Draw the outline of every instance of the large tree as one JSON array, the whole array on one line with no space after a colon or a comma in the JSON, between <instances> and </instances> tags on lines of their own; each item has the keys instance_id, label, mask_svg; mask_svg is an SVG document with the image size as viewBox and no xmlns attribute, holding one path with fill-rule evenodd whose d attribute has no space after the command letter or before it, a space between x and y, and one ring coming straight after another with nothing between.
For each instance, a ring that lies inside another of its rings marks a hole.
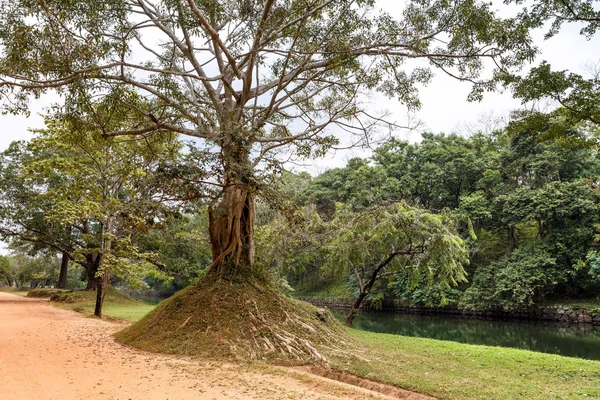
<instances>
[{"instance_id":1,"label":"large tree","mask_svg":"<svg viewBox=\"0 0 600 400\"><path fill-rule=\"evenodd\" d=\"M68 112L74 112L92 96L104 95L127 106L138 115L129 126L102 132L107 137L125 135L146 137L155 132L175 132L195 138L218 154L219 175L209 182L220 187L217 200L210 209L209 226L213 259L210 272L223 276L238 275L245 278L255 274L254 257L255 198L269 169L291 156L312 157L321 154L338 143L334 128L367 138L383 121L380 114L366 109L363 93L378 91L395 98L411 108L419 107L418 86L431 80L432 68L473 84L471 99L480 99L484 91L493 89L495 77L520 66L535 55L527 30L514 19L499 19L487 2L434 0L410 2L395 16L380 9L374 0L163 0L41 1L0 1L0 94L11 100L3 104L12 112L26 111L28 98L57 87L63 94ZM138 90L148 101L133 101L118 89L124 86ZM490 76L481 75L487 65Z\"/></svg>"}]
</instances>

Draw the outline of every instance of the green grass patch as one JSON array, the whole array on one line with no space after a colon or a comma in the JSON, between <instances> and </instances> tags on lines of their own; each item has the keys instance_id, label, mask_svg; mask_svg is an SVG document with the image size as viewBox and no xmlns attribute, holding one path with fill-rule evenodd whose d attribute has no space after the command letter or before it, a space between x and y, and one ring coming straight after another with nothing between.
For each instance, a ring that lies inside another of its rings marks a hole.
<instances>
[{"instance_id":1,"label":"green grass patch","mask_svg":"<svg viewBox=\"0 0 600 400\"><path fill-rule=\"evenodd\" d=\"M357 341L361 356L369 360L368 362L355 358L333 357L333 368L365 378L446 399L529 399L549 400L554 399L581 399L600 398L600 362L514 349L463 344L454 342L376 333L348 329L348 333Z\"/></svg>"},{"instance_id":2,"label":"green grass patch","mask_svg":"<svg viewBox=\"0 0 600 400\"><path fill-rule=\"evenodd\" d=\"M75 293L72 291L67 289L45 288L38 288L34 289L30 289L27 293L27 297L32 298L51 298L54 296L58 296L63 295L69 293Z\"/></svg>"},{"instance_id":3,"label":"green grass patch","mask_svg":"<svg viewBox=\"0 0 600 400\"><path fill-rule=\"evenodd\" d=\"M146 315L154 309L156 305L139 302L134 303L136 304L121 304L105 303L103 313L108 317L120 319L132 322L136 322L142 319ZM91 313L94 311L91 309Z\"/></svg>"},{"instance_id":4,"label":"green grass patch","mask_svg":"<svg viewBox=\"0 0 600 400\"><path fill-rule=\"evenodd\" d=\"M125 294L111 287L108 291L104 301L103 312L103 316L135 322L141 319L157 306L138 301ZM86 291L52 291L48 290L51 299L61 308L82 313L89 316L93 315L96 298L96 292Z\"/></svg>"}]
</instances>

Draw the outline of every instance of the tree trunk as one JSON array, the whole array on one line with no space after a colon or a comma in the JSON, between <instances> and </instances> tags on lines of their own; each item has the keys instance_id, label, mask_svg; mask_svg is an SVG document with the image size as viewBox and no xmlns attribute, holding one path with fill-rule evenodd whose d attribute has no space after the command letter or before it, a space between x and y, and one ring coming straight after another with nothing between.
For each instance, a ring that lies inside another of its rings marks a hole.
<instances>
[{"instance_id":1,"label":"tree trunk","mask_svg":"<svg viewBox=\"0 0 600 400\"><path fill-rule=\"evenodd\" d=\"M217 207L209 210L209 231L212 248L212 254L213 262L208 273L216 273L220 278L231 279L251 279L259 275L254 266L254 234L255 204L254 195L246 184L240 183L226 186L221 200Z\"/></svg>"},{"instance_id":2,"label":"tree trunk","mask_svg":"<svg viewBox=\"0 0 600 400\"><path fill-rule=\"evenodd\" d=\"M102 316L103 305L106 294L108 290L109 273L109 269L105 268L102 276L97 277L96 282L97 280L96 302L95 307L94 316L101 318Z\"/></svg>"},{"instance_id":3,"label":"tree trunk","mask_svg":"<svg viewBox=\"0 0 600 400\"><path fill-rule=\"evenodd\" d=\"M103 279L104 278L100 276L96 278L96 284L97 288L96 293L96 301L94 313L94 316L99 317L101 318L102 314L102 307L103 287L102 283Z\"/></svg>"},{"instance_id":4,"label":"tree trunk","mask_svg":"<svg viewBox=\"0 0 600 400\"><path fill-rule=\"evenodd\" d=\"M68 268L69 258L68 254L65 252L62 253L62 258L60 271L58 284L58 288L63 289L67 288L66 287Z\"/></svg>"},{"instance_id":5,"label":"tree trunk","mask_svg":"<svg viewBox=\"0 0 600 400\"><path fill-rule=\"evenodd\" d=\"M102 318L102 312L105 295L106 295L108 288L109 270L105 269L102 275L96 278L97 291L96 292L96 301L94 313L94 316Z\"/></svg>"},{"instance_id":6,"label":"tree trunk","mask_svg":"<svg viewBox=\"0 0 600 400\"><path fill-rule=\"evenodd\" d=\"M88 279L85 291L96 291L97 289L97 280L94 273L93 275L92 273L91 277L89 271L88 274Z\"/></svg>"},{"instance_id":7,"label":"tree trunk","mask_svg":"<svg viewBox=\"0 0 600 400\"><path fill-rule=\"evenodd\" d=\"M410 248L407 250L395 251L390 254L381 262L375 267L368 282L363 286L361 283L361 288L359 296L358 296L345 320L346 325L352 326L354 318L362 303L364 299L371 291L376 281L379 277L380 272L398 255L407 255L413 252Z\"/></svg>"},{"instance_id":8,"label":"tree trunk","mask_svg":"<svg viewBox=\"0 0 600 400\"><path fill-rule=\"evenodd\" d=\"M99 266L100 258L97 254L88 254L86 257L86 261L83 265L86 271L88 277L87 282L86 291L97 291L97 279L96 275L98 271Z\"/></svg>"},{"instance_id":9,"label":"tree trunk","mask_svg":"<svg viewBox=\"0 0 600 400\"><path fill-rule=\"evenodd\" d=\"M109 266L105 264L107 259L105 255L112 250L112 239L108 239L103 236L101 247L101 254L102 256L97 259L104 258L104 264L102 267L102 275L97 278L97 294L94 315L97 317L102 317L102 310L105 297L108 289L109 277ZM112 235L114 232L115 221L114 217L109 217L106 226L106 232ZM100 262L98 262L98 266L100 267Z\"/></svg>"},{"instance_id":10,"label":"tree trunk","mask_svg":"<svg viewBox=\"0 0 600 400\"><path fill-rule=\"evenodd\" d=\"M365 297L367 296L368 292L361 292L353 304L352 307L345 320L345 324L348 326L352 326L353 325L353 321Z\"/></svg>"}]
</instances>

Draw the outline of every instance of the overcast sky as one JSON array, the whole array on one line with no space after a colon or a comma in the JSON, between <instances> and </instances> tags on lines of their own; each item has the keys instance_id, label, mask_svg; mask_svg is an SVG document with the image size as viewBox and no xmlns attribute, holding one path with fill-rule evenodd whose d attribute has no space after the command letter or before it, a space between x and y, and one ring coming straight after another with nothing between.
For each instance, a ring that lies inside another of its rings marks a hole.
<instances>
[{"instance_id":1,"label":"overcast sky","mask_svg":"<svg viewBox=\"0 0 600 400\"><path fill-rule=\"evenodd\" d=\"M501 93L487 93L482 102L470 103L466 101L470 88L469 84L456 81L445 75L438 74L431 83L420 91L423 108L416 113L416 118L423 122L421 129L434 132L455 132L467 124L476 124L478 119L485 114L498 116L507 115L510 111L519 107L519 102L514 100L509 92ZM589 41L579 34L580 26L573 24L564 26L558 36L543 42L543 32L536 32L535 39L542 52L533 64L538 65L542 60L548 61L554 69L566 69L580 73L585 73L585 64L600 61L600 35ZM38 115L57 97L47 96L31 104L31 117L0 115L0 151L4 150L11 141L31 138L28 128L42 128L42 118ZM334 152L321 160L315 160L305 167L314 173L333 167L342 166L347 159L353 156L366 154L360 150ZM373 103L373 111L387 110L394 113L393 119L401 123L406 121L406 109L394 100L378 98ZM418 135L398 131L397 136L404 139L418 140ZM382 4L387 4L385 8L391 12L396 1L387 0Z\"/></svg>"}]
</instances>

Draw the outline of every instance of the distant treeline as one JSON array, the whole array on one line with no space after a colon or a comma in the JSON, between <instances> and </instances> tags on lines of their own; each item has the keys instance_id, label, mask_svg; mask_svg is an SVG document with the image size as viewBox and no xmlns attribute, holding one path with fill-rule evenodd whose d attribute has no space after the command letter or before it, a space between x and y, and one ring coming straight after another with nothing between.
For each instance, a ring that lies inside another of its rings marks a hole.
<instances>
[{"instance_id":1,"label":"distant treeline","mask_svg":"<svg viewBox=\"0 0 600 400\"><path fill-rule=\"evenodd\" d=\"M314 178L305 173L287 175L284 188L298 206L313 206L324 221L331 220L342 203L358 212L380 204L403 202L435 213L448 212L455 214L460 222L459 229L469 248L468 283L462 283L455 287L428 283L425 278L415 284L409 277L409 272L390 274L370 296L400 299L412 305L455 305L475 309L498 308L511 309L551 299L594 297L600 294L600 258L595 250L598 219L598 179L600 168L597 150L583 133L574 130L558 139L545 134L526 132L518 134L475 134L469 137L440 134L424 134L421 142L415 143L393 139L376 149L369 159L353 158L344 167L329 170ZM321 265L312 258L307 258L305 263L295 256L292 268L284 268L284 273L291 286L304 295L333 296L356 291L355 279L351 273L340 275L324 271Z\"/></svg>"}]
</instances>

